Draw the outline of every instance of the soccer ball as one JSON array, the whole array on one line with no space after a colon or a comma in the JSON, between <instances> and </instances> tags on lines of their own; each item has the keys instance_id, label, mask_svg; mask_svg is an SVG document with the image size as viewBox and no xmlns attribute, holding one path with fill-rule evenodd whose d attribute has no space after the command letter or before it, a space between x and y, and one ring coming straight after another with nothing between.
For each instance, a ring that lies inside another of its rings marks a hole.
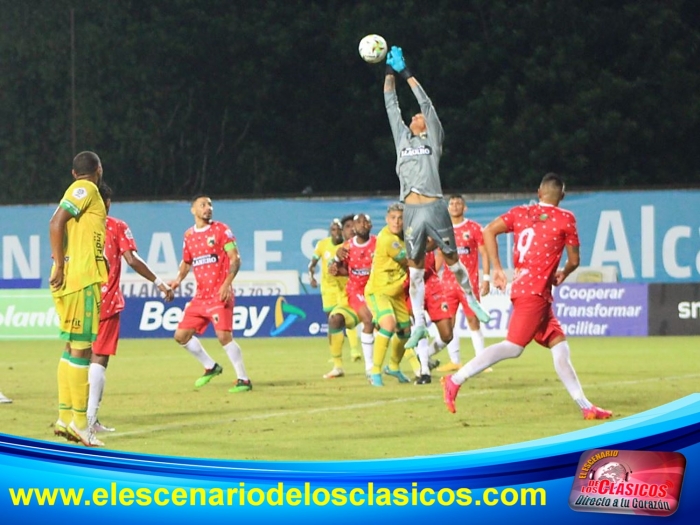
<instances>
[{"instance_id":1,"label":"soccer ball","mask_svg":"<svg viewBox=\"0 0 700 525\"><path fill-rule=\"evenodd\" d=\"M367 63L379 63L385 58L388 50L386 41L381 35L371 34L364 37L359 44L359 54Z\"/></svg>"}]
</instances>

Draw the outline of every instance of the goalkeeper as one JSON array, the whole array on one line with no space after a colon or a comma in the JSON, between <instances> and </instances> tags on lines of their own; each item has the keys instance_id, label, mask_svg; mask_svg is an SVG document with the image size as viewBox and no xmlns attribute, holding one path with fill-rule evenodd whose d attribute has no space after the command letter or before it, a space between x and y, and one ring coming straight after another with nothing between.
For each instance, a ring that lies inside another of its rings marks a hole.
<instances>
[{"instance_id":1,"label":"goalkeeper","mask_svg":"<svg viewBox=\"0 0 700 525\"><path fill-rule=\"evenodd\" d=\"M406 246L410 280L409 292L414 311L414 327L405 348L414 348L421 339L428 337L423 310L425 294L424 274L427 237L434 239L442 253L448 266L465 292L470 307L480 321L485 323L490 320L489 314L481 307L472 291L467 270L460 261L457 253L453 227L443 196L438 168L444 139L444 132L434 107L420 84L406 66L401 47L393 46L388 54L384 90L385 105L397 153L396 171L400 182L400 200L405 204L403 229ZM396 92L396 74L406 80L419 104L421 112L413 116L409 127L403 121Z\"/></svg>"}]
</instances>

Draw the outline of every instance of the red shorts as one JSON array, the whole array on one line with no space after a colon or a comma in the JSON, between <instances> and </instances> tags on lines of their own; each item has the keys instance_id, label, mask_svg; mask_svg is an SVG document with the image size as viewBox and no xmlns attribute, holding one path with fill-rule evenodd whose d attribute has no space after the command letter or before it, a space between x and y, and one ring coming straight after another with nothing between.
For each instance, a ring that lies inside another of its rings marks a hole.
<instances>
[{"instance_id":1,"label":"red shorts","mask_svg":"<svg viewBox=\"0 0 700 525\"><path fill-rule=\"evenodd\" d=\"M106 319L100 321L97 338L92 344L92 353L99 355L106 355L111 356L116 354L118 344L120 327L120 314L118 313Z\"/></svg>"},{"instance_id":2,"label":"red shorts","mask_svg":"<svg viewBox=\"0 0 700 525\"><path fill-rule=\"evenodd\" d=\"M450 319L456 314L458 304L456 301L453 306L447 296L443 285L439 278L435 277L427 280L425 284L425 310L433 323L446 319Z\"/></svg>"},{"instance_id":3,"label":"red shorts","mask_svg":"<svg viewBox=\"0 0 700 525\"><path fill-rule=\"evenodd\" d=\"M358 315L364 306L366 306L366 302L364 294L364 289L361 290L349 288L345 291L347 291L348 300L348 304L353 311Z\"/></svg>"},{"instance_id":4,"label":"red shorts","mask_svg":"<svg viewBox=\"0 0 700 525\"><path fill-rule=\"evenodd\" d=\"M233 313L234 301L232 300L226 303L216 300L205 300L194 298L185 307L183 318L178 325L178 329L193 329L199 334L204 333L209 323L213 324L215 331L223 331L232 332L233 324Z\"/></svg>"},{"instance_id":5,"label":"red shorts","mask_svg":"<svg viewBox=\"0 0 700 525\"><path fill-rule=\"evenodd\" d=\"M549 342L558 336L565 336L560 324L554 315L552 304L546 299L538 295L516 297L512 301L513 309L508 328L507 341L524 347L533 340L542 346L549 347Z\"/></svg>"},{"instance_id":6,"label":"red shorts","mask_svg":"<svg viewBox=\"0 0 700 525\"><path fill-rule=\"evenodd\" d=\"M468 305L467 299L465 293L454 277L453 276L452 282L445 290L445 294L450 310L456 312L461 303L465 317L477 317ZM477 301L480 300L480 293L478 285L478 278L471 281L472 290Z\"/></svg>"}]
</instances>

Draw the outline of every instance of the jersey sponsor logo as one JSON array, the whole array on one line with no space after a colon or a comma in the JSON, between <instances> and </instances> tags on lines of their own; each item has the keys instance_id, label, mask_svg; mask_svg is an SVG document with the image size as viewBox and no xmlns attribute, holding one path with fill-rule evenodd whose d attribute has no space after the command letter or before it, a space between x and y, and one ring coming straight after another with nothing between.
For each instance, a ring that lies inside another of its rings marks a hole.
<instances>
[{"instance_id":1,"label":"jersey sponsor logo","mask_svg":"<svg viewBox=\"0 0 700 525\"><path fill-rule=\"evenodd\" d=\"M126 239L133 240L134 238L133 234L130 229L130 228L127 227L124 232L124 236Z\"/></svg>"},{"instance_id":2,"label":"jersey sponsor logo","mask_svg":"<svg viewBox=\"0 0 700 525\"><path fill-rule=\"evenodd\" d=\"M72 193L73 197L78 200L81 200L87 196L87 191L85 188L79 187L80 188L75 188Z\"/></svg>"},{"instance_id":3,"label":"jersey sponsor logo","mask_svg":"<svg viewBox=\"0 0 700 525\"><path fill-rule=\"evenodd\" d=\"M423 155L432 155L432 151L431 147L426 145L427 146L422 146L414 148L415 147L408 147L401 150L400 155L401 158Z\"/></svg>"},{"instance_id":4,"label":"jersey sponsor logo","mask_svg":"<svg viewBox=\"0 0 700 525\"><path fill-rule=\"evenodd\" d=\"M213 264L217 263L219 259L217 254L208 254L206 255L200 256L193 259L192 264L193 267L196 267L208 264Z\"/></svg>"},{"instance_id":5,"label":"jersey sponsor logo","mask_svg":"<svg viewBox=\"0 0 700 525\"><path fill-rule=\"evenodd\" d=\"M461 255L467 255L471 253L471 251L470 247L458 247L458 254Z\"/></svg>"},{"instance_id":6,"label":"jersey sponsor logo","mask_svg":"<svg viewBox=\"0 0 700 525\"><path fill-rule=\"evenodd\" d=\"M234 236L232 230L230 229L226 229L225 232L225 234L229 239L234 240Z\"/></svg>"},{"instance_id":7,"label":"jersey sponsor logo","mask_svg":"<svg viewBox=\"0 0 700 525\"><path fill-rule=\"evenodd\" d=\"M353 268L351 271L352 274L358 276L368 276L370 273L370 268Z\"/></svg>"}]
</instances>

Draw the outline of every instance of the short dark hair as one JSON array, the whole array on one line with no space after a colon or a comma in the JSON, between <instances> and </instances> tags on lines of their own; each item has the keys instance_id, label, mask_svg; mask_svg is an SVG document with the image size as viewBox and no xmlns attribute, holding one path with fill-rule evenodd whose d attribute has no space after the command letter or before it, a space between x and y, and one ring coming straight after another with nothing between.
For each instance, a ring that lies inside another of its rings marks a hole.
<instances>
[{"instance_id":1,"label":"short dark hair","mask_svg":"<svg viewBox=\"0 0 700 525\"><path fill-rule=\"evenodd\" d=\"M355 220L354 219L355 214L344 215L340 220L342 226L343 225L344 226L347 222Z\"/></svg>"},{"instance_id":2,"label":"short dark hair","mask_svg":"<svg viewBox=\"0 0 700 525\"><path fill-rule=\"evenodd\" d=\"M564 183L562 178L557 174L552 172L548 172L543 178L541 182L541 186L545 185L553 187L561 191L564 189Z\"/></svg>"},{"instance_id":3,"label":"short dark hair","mask_svg":"<svg viewBox=\"0 0 700 525\"><path fill-rule=\"evenodd\" d=\"M75 156L73 160L73 171L79 175L92 175L96 173L101 163L99 156L93 152L89 151L83 151Z\"/></svg>"},{"instance_id":4,"label":"short dark hair","mask_svg":"<svg viewBox=\"0 0 700 525\"><path fill-rule=\"evenodd\" d=\"M448 202L451 200L455 199L460 200L464 203L465 201L464 197L460 194L453 194L448 197Z\"/></svg>"},{"instance_id":5,"label":"short dark hair","mask_svg":"<svg viewBox=\"0 0 700 525\"><path fill-rule=\"evenodd\" d=\"M210 199L210 196L204 193L197 193L199 194L195 194L190 200L190 203L193 205L195 202L201 198L206 198Z\"/></svg>"},{"instance_id":6,"label":"short dark hair","mask_svg":"<svg viewBox=\"0 0 700 525\"><path fill-rule=\"evenodd\" d=\"M113 192L111 188L103 181L100 184L98 189L103 201L106 203L107 200L111 200L112 198Z\"/></svg>"}]
</instances>

